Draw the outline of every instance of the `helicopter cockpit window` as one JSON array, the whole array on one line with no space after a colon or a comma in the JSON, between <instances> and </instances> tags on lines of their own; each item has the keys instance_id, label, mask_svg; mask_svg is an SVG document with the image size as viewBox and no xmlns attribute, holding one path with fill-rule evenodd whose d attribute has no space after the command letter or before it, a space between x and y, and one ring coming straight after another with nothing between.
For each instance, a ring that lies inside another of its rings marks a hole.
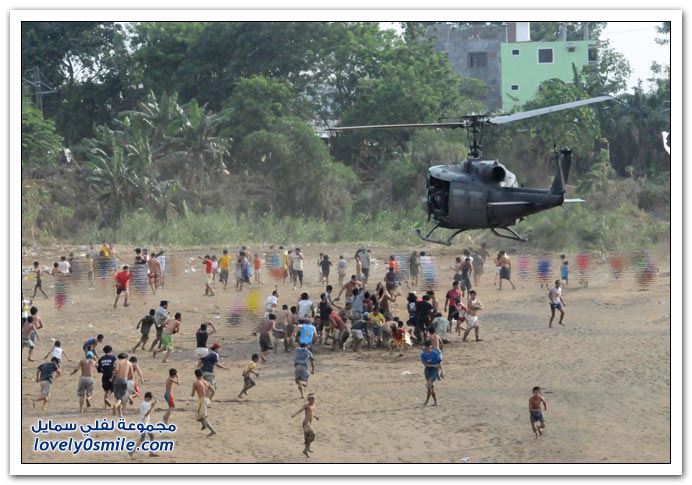
<instances>
[{"instance_id":1,"label":"helicopter cockpit window","mask_svg":"<svg viewBox=\"0 0 692 485\"><path fill-rule=\"evenodd\" d=\"M450 182L431 177L430 177L428 189L428 212L437 218L447 216L449 212L449 198Z\"/></svg>"}]
</instances>

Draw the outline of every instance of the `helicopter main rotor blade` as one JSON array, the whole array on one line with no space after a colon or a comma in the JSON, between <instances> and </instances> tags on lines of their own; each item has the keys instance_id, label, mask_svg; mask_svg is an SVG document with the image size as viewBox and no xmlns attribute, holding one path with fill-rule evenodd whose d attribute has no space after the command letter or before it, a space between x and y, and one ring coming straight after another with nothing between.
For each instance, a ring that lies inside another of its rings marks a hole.
<instances>
[{"instance_id":1,"label":"helicopter main rotor blade","mask_svg":"<svg viewBox=\"0 0 692 485\"><path fill-rule=\"evenodd\" d=\"M497 124L502 124L517 121L554 112L606 101L614 100L615 98L608 96L601 96L599 97L591 98L537 109L491 118L487 121L490 123Z\"/></svg>"},{"instance_id":2,"label":"helicopter main rotor blade","mask_svg":"<svg viewBox=\"0 0 692 485\"><path fill-rule=\"evenodd\" d=\"M435 123L409 124L378 125L351 126L328 128L328 131L344 131L351 130L374 129L386 129L409 128L456 128L465 127L469 124L464 121L459 122Z\"/></svg>"}]
</instances>

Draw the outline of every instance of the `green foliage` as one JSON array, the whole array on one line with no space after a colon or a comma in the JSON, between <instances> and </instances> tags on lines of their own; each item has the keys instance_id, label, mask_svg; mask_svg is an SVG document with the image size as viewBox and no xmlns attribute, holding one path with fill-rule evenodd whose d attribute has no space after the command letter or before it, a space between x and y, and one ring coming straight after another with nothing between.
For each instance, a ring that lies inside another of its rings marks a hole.
<instances>
[{"instance_id":1,"label":"green foliage","mask_svg":"<svg viewBox=\"0 0 692 485\"><path fill-rule=\"evenodd\" d=\"M332 217L343 213L343 207L350 201L350 192L356 188L356 178L352 171L343 165L331 160L326 147L309 126L296 118L287 118L279 121L269 130L261 130L246 136L240 144L239 151L245 163L261 173L273 189L270 196L271 203L270 208L280 215L297 214L307 216Z\"/></svg>"},{"instance_id":2,"label":"green foliage","mask_svg":"<svg viewBox=\"0 0 692 485\"><path fill-rule=\"evenodd\" d=\"M42 80L58 91L43 97L44 115L55 121L57 132L64 137L68 146L86 137L93 136L92 127L107 122L120 110L132 104L137 95L138 83L137 68L126 46L126 38L122 24L111 22L22 22L22 65L25 70L38 67L45 76ZM34 73L26 72L22 74L35 82Z\"/></svg>"},{"instance_id":3,"label":"green foliage","mask_svg":"<svg viewBox=\"0 0 692 485\"><path fill-rule=\"evenodd\" d=\"M292 216L279 216L274 213L240 213L224 209L206 213L174 218L166 222L156 218L146 211L140 211L124 216L116 225L100 228L95 225L87 225L77 234L73 234L74 242L103 239L124 244L146 244L181 248L229 244L288 243L377 243L397 245L416 244L418 240L412 225L424 222L423 212L419 210L413 212L393 211L383 211L372 214L346 214L343 218L326 223L323 219Z\"/></svg>"},{"instance_id":4,"label":"green foliage","mask_svg":"<svg viewBox=\"0 0 692 485\"><path fill-rule=\"evenodd\" d=\"M588 201L584 204L573 205L564 209L553 209L527 218L519 227L521 232L528 237L531 245L546 250L555 250L561 248L574 251L588 249L607 251L646 248L654 245L669 233L669 225L640 210L628 201L611 210L594 210Z\"/></svg>"},{"instance_id":5,"label":"green foliage","mask_svg":"<svg viewBox=\"0 0 692 485\"><path fill-rule=\"evenodd\" d=\"M556 41L560 39L560 22L531 22L530 26L531 36L531 40L536 41ZM583 28L583 22L563 22L567 40L572 41L583 40L584 35ZM601 32L608 22L588 22L589 39L599 39Z\"/></svg>"},{"instance_id":6,"label":"green foliage","mask_svg":"<svg viewBox=\"0 0 692 485\"><path fill-rule=\"evenodd\" d=\"M134 51L132 56L136 63L142 66L146 66L142 74L142 82L144 86L145 92L176 92L195 93L196 89L191 85L194 81L196 72L191 72L191 64L195 62L204 62L195 56L195 47L204 31L210 27L210 22L143 22L135 24L132 40ZM219 48L219 55L223 55L227 50ZM221 43L221 38L216 40Z\"/></svg>"},{"instance_id":7,"label":"green foliage","mask_svg":"<svg viewBox=\"0 0 692 485\"><path fill-rule=\"evenodd\" d=\"M283 117L295 115L298 111L295 106L296 102L296 95L292 88L286 83L261 76L253 77L239 80L233 94L224 104L224 109L222 113L225 118L221 134L237 142L241 142L248 134L265 129L270 128Z\"/></svg>"},{"instance_id":8,"label":"green foliage","mask_svg":"<svg viewBox=\"0 0 692 485\"><path fill-rule=\"evenodd\" d=\"M460 76L454 72L445 55L435 52L430 42L422 42L406 45L399 40L392 40L391 44L369 53L368 58L376 59L378 64L365 71L367 75L361 76L352 88L356 95L340 114L340 125L358 125L412 123L434 120L441 116L458 115L463 100L459 94ZM410 130L368 130L341 134L332 145L334 155L359 169L376 163L380 160L393 158L398 150L402 149L410 138ZM367 62L365 66L371 67Z\"/></svg>"},{"instance_id":9,"label":"green foliage","mask_svg":"<svg viewBox=\"0 0 692 485\"><path fill-rule=\"evenodd\" d=\"M28 97L22 95L22 170L24 178L32 178L34 172L55 166L61 155L63 147L63 139L56 133L54 121L44 119L42 114Z\"/></svg>"},{"instance_id":10,"label":"green foliage","mask_svg":"<svg viewBox=\"0 0 692 485\"><path fill-rule=\"evenodd\" d=\"M659 37L655 39L656 43L660 45L670 45L670 36L671 22L662 22L661 25L656 27L656 32L661 35L664 37Z\"/></svg>"},{"instance_id":11,"label":"green foliage","mask_svg":"<svg viewBox=\"0 0 692 485\"><path fill-rule=\"evenodd\" d=\"M21 220L22 238L22 246L29 244L35 245L37 241L37 224L41 209L41 194L38 187L34 184L27 184L22 187L21 195L22 194L21 204L22 214ZM31 240L27 239L30 234Z\"/></svg>"},{"instance_id":12,"label":"green foliage","mask_svg":"<svg viewBox=\"0 0 692 485\"><path fill-rule=\"evenodd\" d=\"M601 41L598 47L598 58L595 65L584 66L577 79L577 84L584 88L591 96L598 96L606 94L616 95L622 92L626 89L628 80L632 72L629 62L624 55L614 50L610 45L610 41Z\"/></svg>"},{"instance_id":13,"label":"green foliage","mask_svg":"<svg viewBox=\"0 0 692 485\"><path fill-rule=\"evenodd\" d=\"M572 170L575 177L588 170L593 156L594 144L600 136L600 127L597 116L592 108L587 106L563 111L528 119L524 124L529 130L532 139L536 147L536 153L542 154L547 164L551 164L553 159L552 149L555 145L570 147L573 151L574 162ZM575 86L553 78L541 84L538 97L524 105L523 110L527 110L574 101L588 97L587 93Z\"/></svg>"},{"instance_id":14,"label":"green foliage","mask_svg":"<svg viewBox=\"0 0 692 485\"><path fill-rule=\"evenodd\" d=\"M253 238L339 241L376 240L393 243L415 239L410 225L425 222L419 201L423 193L427 167L459 161L468 151L458 131L412 130L343 133L333 138L329 147L315 135L314 125L414 123L485 110L479 101L487 88L481 81L459 78L444 55L436 52L425 38L426 23L407 22L404 36L381 30L377 22L178 22L117 24L105 22L31 22L22 24L23 64L30 68L37 65L60 94L43 96L45 120L27 98L23 100L22 160L27 237L64 236L82 224L86 233L108 232L108 240L167 240L171 226L183 244L207 244L222 235L237 242ZM660 131L670 131L670 68L654 65L651 91L637 90L607 111L588 107L526 121L525 130L499 128L485 135L485 154L502 160L526 185L545 187L553 175L552 144L569 145L574 151L576 179L596 213L615 212L638 223L641 214L622 207L637 206L663 211L670 180L656 175L670 171L670 159L662 147ZM543 85L541 96L525 109L575 100L621 89L629 68L623 57L604 45L596 67L575 73L574 86L552 80ZM594 244L621 243L605 228L598 234L572 221L576 235ZM75 163L56 165L63 139L76 156ZM534 39L556 36L556 25L533 24ZM568 39L580 35L576 22L568 25ZM591 24L592 39L601 26ZM608 223L586 218L589 225Z\"/></svg>"},{"instance_id":15,"label":"green foliage","mask_svg":"<svg viewBox=\"0 0 692 485\"><path fill-rule=\"evenodd\" d=\"M641 187L639 191L639 207L646 211L655 211L661 213L669 219L671 198L671 185L670 172L664 172L654 176L641 183Z\"/></svg>"}]
</instances>

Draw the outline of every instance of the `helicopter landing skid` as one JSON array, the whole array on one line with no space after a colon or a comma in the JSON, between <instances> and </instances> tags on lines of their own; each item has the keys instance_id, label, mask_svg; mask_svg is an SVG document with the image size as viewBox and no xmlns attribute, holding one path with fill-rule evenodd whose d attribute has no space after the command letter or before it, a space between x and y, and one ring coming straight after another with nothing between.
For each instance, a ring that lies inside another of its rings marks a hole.
<instances>
[{"instance_id":1,"label":"helicopter landing skid","mask_svg":"<svg viewBox=\"0 0 692 485\"><path fill-rule=\"evenodd\" d=\"M453 238L457 235L466 229L460 229L456 231L445 241L437 239L432 239L429 237L439 226L439 224L433 227L425 236L423 236L420 229L416 229L417 235L424 241L443 245L447 246L451 246Z\"/></svg>"},{"instance_id":2,"label":"helicopter landing skid","mask_svg":"<svg viewBox=\"0 0 692 485\"><path fill-rule=\"evenodd\" d=\"M505 238L522 242L526 242L529 240L526 238L521 236L516 232L512 229L508 227L501 227L498 229L502 229L510 232L512 235L502 234L497 232L497 228L491 228L491 230L497 237Z\"/></svg>"}]
</instances>

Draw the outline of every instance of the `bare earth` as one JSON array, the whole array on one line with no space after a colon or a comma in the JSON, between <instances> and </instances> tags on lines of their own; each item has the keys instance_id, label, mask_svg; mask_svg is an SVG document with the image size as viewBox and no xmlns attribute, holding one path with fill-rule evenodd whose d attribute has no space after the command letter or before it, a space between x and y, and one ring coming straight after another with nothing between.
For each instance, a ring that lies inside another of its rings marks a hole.
<instances>
[{"instance_id":1,"label":"bare earth","mask_svg":"<svg viewBox=\"0 0 692 485\"><path fill-rule=\"evenodd\" d=\"M156 459L139 452L133 460L140 463L334 463L338 462L391 463L458 462L485 463L667 463L670 459L670 271L668 259L661 260L658 277L651 288L642 292L631 274L615 285L607 264L594 264L588 288L579 288L573 267L570 286L562 293L567 305L566 327L548 328L547 291L533 281L519 279L516 269L512 272L517 290L505 285L500 293L492 284L493 268L488 266L477 290L485 308L480 314L482 342L461 343L454 333L443 354L446 378L436 385L440 406L424 408L425 388L419 348L400 358L383 350L365 350L361 353L333 352L315 345L316 370L308 390L317 394L316 439L310 459L303 456L302 416L289 418L303 404L293 380L292 354L278 353L259 366L261 377L241 402L235 398L242 387L241 370L259 346L252 334L262 314L244 315L239 324L228 324L229 309L240 306L261 307L275 284L265 276L267 285L238 293L230 286L225 293L216 282L216 297L204 297L203 265L186 260L212 251L175 253L179 274L154 296L132 295L130 308L113 309L113 281L98 282L92 291L83 286L72 291L64 308L55 309L51 277L46 275L44 286L51 299L35 298L46 326L34 353L35 363L22 361L22 455L24 463L133 463L125 452L88 453L32 452L36 435L29 429L38 419L82 423L113 415L104 411L99 375L96 379L93 407L78 415L77 375L67 377L81 353L81 343L101 332L116 353L129 351L140 336L134 325L163 298L170 301L169 312L183 312L182 331L174 336L176 351L167 365L147 352L136 352L147 383L140 390L153 392L160 406L151 420L158 423L165 411L164 385L170 366L179 370L181 385L174 388L176 407L173 413L175 450ZM219 434L208 438L195 421L197 399L189 397L196 367L194 333L205 319L214 322L220 331L208 341L222 343L221 360L231 370L216 370L219 387L208 418ZM32 381L37 365L52 346L51 338L58 339L73 361L64 363L64 375L56 380L47 410L32 409L31 399L39 396L39 386ZM316 253L324 250L335 263L340 253L353 256L355 246L306 248L306 288L315 303L324 287L317 285ZM548 405L544 438L535 440L529 424L528 400L533 386L542 386ZM441 308L453 271L441 269L453 264L455 253L432 247L442 282L436 292ZM371 277L371 288L384 277L386 259L393 249L372 248L380 264ZM294 304L300 293L279 283L280 303ZM94 433L94 439L113 439L122 435L136 440L139 435L119 431ZM405 287L393 313L405 319ZM126 412L127 419L137 422L140 398ZM131 248L119 248L125 264L134 260ZM55 253L40 256L42 266L53 262ZM31 295L32 280L23 279L23 289ZM84 439L80 432L62 434L64 438ZM22 266L28 266L33 258L25 257Z\"/></svg>"}]
</instances>

